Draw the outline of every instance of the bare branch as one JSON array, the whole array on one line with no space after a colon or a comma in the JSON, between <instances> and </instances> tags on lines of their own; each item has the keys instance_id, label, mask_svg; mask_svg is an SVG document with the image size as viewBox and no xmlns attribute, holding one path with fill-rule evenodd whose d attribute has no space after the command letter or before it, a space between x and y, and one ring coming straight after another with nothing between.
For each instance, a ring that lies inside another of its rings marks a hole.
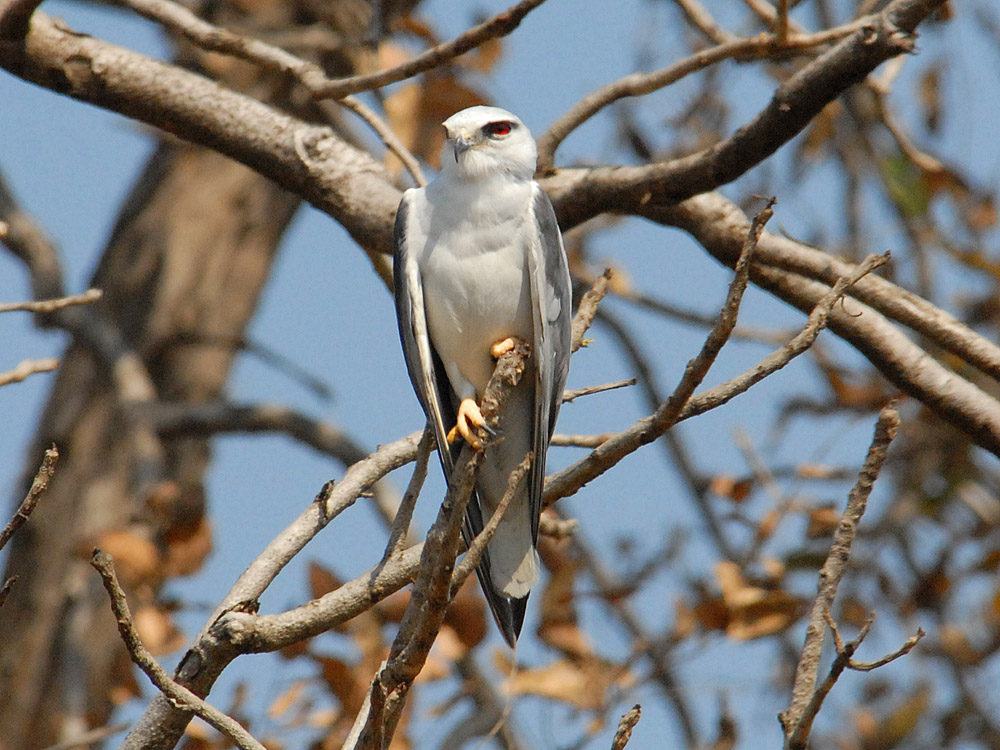
<instances>
[{"instance_id":1,"label":"bare branch","mask_svg":"<svg viewBox=\"0 0 1000 750\"><path fill-rule=\"evenodd\" d=\"M608 291L612 273L610 269L606 269L603 274L595 279L591 287L582 297L572 324L572 352L576 352L585 344L584 337L593 322L599 305Z\"/></svg>"},{"instance_id":2,"label":"bare branch","mask_svg":"<svg viewBox=\"0 0 1000 750\"><path fill-rule=\"evenodd\" d=\"M806 746L814 717L825 694L815 699L815 707L810 716L809 707L817 693L816 683L823 640L830 610L849 559L852 544L862 517L866 509L868 497L885 461L888 449L899 427L899 416L894 406L888 406L880 413L871 445L857 481L848 498L847 504L825 562L819 573L818 593L809 618L805 640L797 667L790 705L780 716L788 747L798 749Z\"/></svg>"},{"instance_id":3,"label":"bare branch","mask_svg":"<svg viewBox=\"0 0 1000 750\"><path fill-rule=\"evenodd\" d=\"M289 561L336 516L355 502L359 495L388 473L415 459L421 432L413 434L381 447L374 453L351 466L322 503L314 501L252 561L209 618L177 670L175 680L198 695L206 695L224 668L239 654L279 648L327 630L334 624L368 609L377 601L410 582L419 562L420 547L413 548L317 601L293 611L289 623L279 617L265 618L249 614L248 610L254 610L257 599ZM154 699L126 737L122 750L142 749L151 735L174 745L182 734L191 714L176 708L166 697L160 696Z\"/></svg>"},{"instance_id":4,"label":"bare branch","mask_svg":"<svg viewBox=\"0 0 1000 750\"><path fill-rule=\"evenodd\" d=\"M47 449L29 490L14 515L0 533L0 549L4 548L14 534L29 518L41 497L46 490L55 470L55 465L59 457L58 449L54 445Z\"/></svg>"},{"instance_id":5,"label":"bare branch","mask_svg":"<svg viewBox=\"0 0 1000 750\"><path fill-rule=\"evenodd\" d=\"M888 262L890 256L887 252L883 255L873 255L857 266L851 275L840 278L814 307L804 328L784 346L766 357L749 370L730 380L692 397L684 409L680 419L687 419L722 405L737 395L742 393L766 377L787 365L791 360L807 350L826 326L829 315L837 303L851 287L874 270Z\"/></svg>"},{"instance_id":6,"label":"bare branch","mask_svg":"<svg viewBox=\"0 0 1000 750\"><path fill-rule=\"evenodd\" d=\"M234 742L243 750L266 750L238 722L208 704L192 692L173 681L143 645L134 624L125 595L117 579L112 558L99 550L95 549L90 564L97 570L108 593L121 637L133 662L141 669L158 689L181 709L194 713Z\"/></svg>"},{"instance_id":7,"label":"bare branch","mask_svg":"<svg viewBox=\"0 0 1000 750\"><path fill-rule=\"evenodd\" d=\"M483 434L480 448L464 445L450 477L448 490L437 517L429 532L421 554L420 570L388 658L372 681L365 709L358 716L344 749L384 747L393 735L409 689L422 668L442 623L454 590L452 584L454 563L461 541L461 531L466 509L480 465L485 458L485 449L499 436ZM529 347L519 340L513 349L500 357L481 400L481 409L488 425L495 427L499 413L523 374Z\"/></svg>"},{"instance_id":8,"label":"bare branch","mask_svg":"<svg viewBox=\"0 0 1000 750\"><path fill-rule=\"evenodd\" d=\"M614 436L614 433L607 433L591 435L579 434L563 434L557 433L552 436L549 445L567 447L582 447L595 448Z\"/></svg>"},{"instance_id":9,"label":"bare branch","mask_svg":"<svg viewBox=\"0 0 1000 750\"><path fill-rule=\"evenodd\" d=\"M35 360L23 360L18 366L11 370L4 372L0 372L0 387L23 381L32 375L40 373L54 371L58 366L60 360L53 358L46 358Z\"/></svg>"},{"instance_id":10,"label":"bare branch","mask_svg":"<svg viewBox=\"0 0 1000 750\"><path fill-rule=\"evenodd\" d=\"M740 302L747 285L751 260L765 223L773 213L770 202L755 218L745 238L733 280L716 324L709 333L701 350L686 366L684 374L675 390L652 415L641 420L630 428L603 443L585 458L546 479L545 497L546 506L574 492L582 485L603 473L630 453L655 440L675 424L694 391L704 378L735 325Z\"/></svg>"},{"instance_id":11,"label":"bare branch","mask_svg":"<svg viewBox=\"0 0 1000 750\"><path fill-rule=\"evenodd\" d=\"M325 98L340 98L348 94L382 87L440 66L456 57L477 47L489 40L507 35L514 31L526 15L544 2L544 0L523 0L449 41L424 52L413 59L395 68L366 75L334 81L318 87L314 92L315 96Z\"/></svg>"},{"instance_id":12,"label":"bare branch","mask_svg":"<svg viewBox=\"0 0 1000 750\"><path fill-rule=\"evenodd\" d=\"M869 662L857 662L852 659L847 666L852 670L867 672L884 666L909 653L926 634L922 629L918 628L918 632L909 638L896 650L877 660Z\"/></svg>"},{"instance_id":13,"label":"bare branch","mask_svg":"<svg viewBox=\"0 0 1000 750\"><path fill-rule=\"evenodd\" d=\"M383 560L387 560L403 551L409 540L409 533L412 514L427 474L429 458L435 444L433 431L429 423L425 428L418 445L416 459L413 473L399 505L395 517L392 522Z\"/></svg>"},{"instance_id":14,"label":"bare branch","mask_svg":"<svg viewBox=\"0 0 1000 750\"><path fill-rule=\"evenodd\" d=\"M782 39L781 35L761 35L750 38L732 38L710 49L699 51L660 70L650 73L633 73L604 86L585 97L559 118L538 140L539 156L538 171L544 175L555 169L554 158L559 145L577 128L609 105L624 98L645 95L669 86L687 76L724 60L751 56L766 58L777 52L806 49L839 40L875 20L873 16L815 34L788 36Z\"/></svg>"},{"instance_id":15,"label":"bare branch","mask_svg":"<svg viewBox=\"0 0 1000 750\"><path fill-rule=\"evenodd\" d=\"M698 29L706 38L719 45L734 41L737 37L729 32L719 25L703 5L697 0L674 0L675 4L679 6L692 26Z\"/></svg>"},{"instance_id":16,"label":"bare branch","mask_svg":"<svg viewBox=\"0 0 1000 750\"><path fill-rule=\"evenodd\" d=\"M0 304L0 313L16 311L26 311L35 313L48 314L68 307L89 304L100 299L102 295L101 289L91 289L81 294L53 299L12 303L6 303Z\"/></svg>"},{"instance_id":17,"label":"bare branch","mask_svg":"<svg viewBox=\"0 0 1000 750\"><path fill-rule=\"evenodd\" d=\"M644 214L645 206L664 206L713 189L734 179L765 159L809 124L826 105L851 86L861 81L885 60L913 49L915 27L945 0L893 0L882 13L870 18L866 24L802 68L778 87L767 107L730 136L702 151L672 161L632 167L608 167L562 170L545 181L563 228L568 229L602 212L611 211L630 214Z\"/></svg>"},{"instance_id":18,"label":"bare branch","mask_svg":"<svg viewBox=\"0 0 1000 750\"><path fill-rule=\"evenodd\" d=\"M0 43L13 43L22 41L28 33L32 15L41 4L43 0L8 0L5 4L0 7Z\"/></svg>"},{"instance_id":19,"label":"bare branch","mask_svg":"<svg viewBox=\"0 0 1000 750\"><path fill-rule=\"evenodd\" d=\"M889 380L996 455L1000 455L1000 403L971 382L940 363L885 318L892 317L907 325L986 372L1000 369L1000 348L930 303L877 276L869 275L852 287L852 296L859 301L850 312L835 306L830 313L828 327L857 349ZM804 311L809 313L840 276L849 276L856 267L825 253L765 232L759 244L753 275L755 284ZM719 194L704 194L670 208L648 212L649 218L676 226L690 233L711 255L729 266L734 264L749 222L741 210Z\"/></svg>"},{"instance_id":20,"label":"bare branch","mask_svg":"<svg viewBox=\"0 0 1000 750\"><path fill-rule=\"evenodd\" d=\"M583 388L563 391L563 403L571 403L577 398L627 387L634 386L637 382L635 378L631 378Z\"/></svg>"},{"instance_id":21,"label":"bare branch","mask_svg":"<svg viewBox=\"0 0 1000 750\"><path fill-rule=\"evenodd\" d=\"M631 737L632 732L641 717L641 706L637 703L627 712L621 717L611 746L611 750L624 750Z\"/></svg>"}]
</instances>

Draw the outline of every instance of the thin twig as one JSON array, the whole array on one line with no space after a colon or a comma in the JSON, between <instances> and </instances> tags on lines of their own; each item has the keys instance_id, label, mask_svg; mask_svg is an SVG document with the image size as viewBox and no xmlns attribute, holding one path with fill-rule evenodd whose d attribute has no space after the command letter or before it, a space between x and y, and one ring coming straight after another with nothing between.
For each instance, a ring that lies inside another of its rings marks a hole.
<instances>
[{"instance_id":1,"label":"thin twig","mask_svg":"<svg viewBox=\"0 0 1000 750\"><path fill-rule=\"evenodd\" d=\"M101 298L102 290L93 288L81 294L53 299L0 304L0 313L16 311L25 311L44 314L51 313L70 306L89 304Z\"/></svg>"},{"instance_id":2,"label":"thin twig","mask_svg":"<svg viewBox=\"0 0 1000 750\"><path fill-rule=\"evenodd\" d=\"M399 159L410 174L417 186L424 187L428 182L416 158L406 147L387 123L359 99L352 95L339 98L338 103L349 109L361 118L380 138L386 147Z\"/></svg>"},{"instance_id":3,"label":"thin twig","mask_svg":"<svg viewBox=\"0 0 1000 750\"><path fill-rule=\"evenodd\" d=\"M775 27L775 38L776 42L779 46L783 46L787 42L789 31L789 20L788 16L789 10L789 5L788 0L777 0L777 17Z\"/></svg>"},{"instance_id":4,"label":"thin twig","mask_svg":"<svg viewBox=\"0 0 1000 750\"><path fill-rule=\"evenodd\" d=\"M869 16L832 29L812 34L790 35L781 43L775 35L760 35L750 38L734 38L709 49L699 51L664 68L650 73L632 73L608 84L587 95L554 122L538 139L538 172L545 175L555 169L555 152L564 140L576 129L606 107L624 98L646 95L670 85L691 74L727 59L749 56L766 57L778 51L799 50L826 44L846 37L872 20Z\"/></svg>"},{"instance_id":5,"label":"thin twig","mask_svg":"<svg viewBox=\"0 0 1000 750\"><path fill-rule=\"evenodd\" d=\"M481 433L482 444L475 450L467 443L462 449L449 478L448 490L434 523L429 531L420 556L420 570L388 658L372 680L364 707L357 717L344 749L384 747L393 735L410 687L421 670L442 623L452 594L452 575L462 536L461 531L465 513L486 448L500 436ZM519 341L513 349L500 357L481 400L481 409L488 425L496 428L496 419L523 373L530 347Z\"/></svg>"},{"instance_id":6,"label":"thin twig","mask_svg":"<svg viewBox=\"0 0 1000 750\"><path fill-rule=\"evenodd\" d=\"M680 420L685 420L722 405L788 364L793 359L808 350L826 325L830 313L844 294L860 280L890 260L890 253L870 255L847 276L841 277L814 307L804 328L782 347L764 358L753 367L728 381L693 396L682 412Z\"/></svg>"},{"instance_id":7,"label":"thin twig","mask_svg":"<svg viewBox=\"0 0 1000 750\"><path fill-rule=\"evenodd\" d=\"M629 289L616 289L613 293L615 298L624 300L637 306L669 317L683 323L704 327L709 327L714 324L715 318L710 315L706 315L672 305L635 290ZM736 327L732 333L731 338L773 345L783 344L787 339L787 335L779 331L761 329L754 327L741 325Z\"/></svg>"},{"instance_id":8,"label":"thin twig","mask_svg":"<svg viewBox=\"0 0 1000 750\"><path fill-rule=\"evenodd\" d=\"M108 593L121 637L133 661L160 691L179 707L194 713L234 742L243 750L265 750L263 745L255 739L237 722L174 681L151 655L142 643L137 631L124 593L117 579L112 558L102 551L95 549L90 564L97 570Z\"/></svg>"},{"instance_id":9,"label":"thin twig","mask_svg":"<svg viewBox=\"0 0 1000 750\"><path fill-rule=\"evenodd\" d=\"M756 245L766 223L773 213L771 201L756 215L746 235L726 299L715 326L711 329L700 352L688 362L683 375L675 390L656 410L652 415L641 420L630 428L603 443L586 457L566 469L548 477L544 496L546 506L574 492L582 485L603 473L616 464L626 455L657 439L676 423L697 386L701 383L727 340L735 325L740 303L748 282L750 265Z\"/></svg>"},{"instance_id":10,"label":"thin twig","mask_svg":"<svg viewBox=\"0 0 1000 750\"><path fill-rule=\"evenodd\" d=\"M572 346L571 351L575 352L585 345L584 336L592 324L600 303L608 291L612 273L611 268L605 270L603 274L595 279L591 287L582 297L572 324Z\"/></svg>"},{"instance_id":11,"label":"thin twig","mask_svg":"<svg viewBox=\"0 0 1000 750\"><path fill-rule=\"evenodd\" d=\"M849 559L851 547L873 486L882 468L889 446L896 434L900 421L895 406L889 405L880 412L873 439L855 485L849 495L846 507L818 579L818 593L809 618L805 640L798 663L789 707L779 715L786 739L786 746L797 750L806 746L812 726L812 722L823 696L817 697L816 683L822 646L831 607Z\"/></svg>"},{"instance_id":12,"label":"thin twig","mask_svg":"<svg viewBox=\"0 0 1000 750\"><path fill-rule=\"evenodd\" d=\"M493 39L505 36L514 31L526 15L544 2L544 0L524 0L499 13L482 23L464 32L453 40L441 44L394 68L369 74L332 81L316 88L313 93L317 97L338 99L349 94L380 88L437 67Z\"/></svg>"},{"instance_id":13,"label":"thin twig","mask_svg":"<svg viewBox=\"0 0 1000 750\"><path fill-rule=\"evenodd\" d=\"M319 88L335 82L328 78L319 66L260 40L240 35L206 21L172 0L117 0L123 5L181 35L204 50L225 54L254 63L266 69L292 76L309 91L315 94ZM355 97L341 96L339 103L360 117L379 137L387 148L398 157L418 185L423 186L427 182L418 162L384 121L376 113Z\"/></svg>"},{"instance_id":14,"label":"thin twig","mask_svg":"<svg viewBox=\"0 0 1000 750\"><path fill-rule=\"evenodd\" d=\"M719 25L703 5L697 0L674 0L675 4L679 6L691 24L696 28L701 31L704 36L716 44L723 44L735 40L737 37Z\"/></svg>"},{"instance_id":15,"label":"thin twig","mask_svg":"<svg viewBox=\"0 0 1000 750\"><path fill-rule=\"evenodd\" d=\"M599 385L564 391L563 398L563 403L571 403L577 398L627 387L634 386L637 381L635 377L627 379L621 380Z\"/></svg>"},{"instance_id":16,"label":"thin twig","mask_svg":"<svg viewBox=\"0 0 1000 750\"><path fill-rule=\"evenodd\" d=\"M29 518L41 497L47 489L54 472L59 455L58 448L54 445L46 450L41 463L30 488L14 515L0 533L0 549L4 548L12 536Z\"/></svg>"},{"instance_id":17,"label":"thin twig","mask_svg":"<svg viewBox=\"0 0 1000 750\"><path fill-rule=\"evenodd\" d=\"M611 750L623 750L626 746L631 737L634 728L638 722L641 716L641 706L637 703L627 712L621 717L611 746Z\"/></svg>"},{"instance_id":18,"label":"thin twig","mask_svg":"<svg viewBox=\"0 0 1000 750\"><path fill-rule=\"evenodd\" d=\"M54 371L58 366L59 360L55 358L45 358L36 360L24 360L13 369L5 372L0 372L0 387L23 381L32 375L40 373Z\"/></svg>"},{"instance_id":19,"label":"thin twig","mask_svg":"<svg viewBox=\"0 0 1000 750\"><path fill-rule=\"evenodd\" d=\"M434 445L434 433L429 423L425 428L417 448L417 454L414 469L407 487L401 500L391 526L385 554L383 559L387 560L391 557L400 553L407 544L412 514L427 474L429 457Z\"/></svg>"},{"instance_id":20,"label":"thin twig","mask_svg":"<svg viewBox=\"0 0 1000 750\"><path fill-rule=\"evenodd\" d=\"M573 447L584 447L595 448L614 436L614 433L609 433L589 435L585 434L567 434L555 433L550 440L550 446Z\"/></svg>"}]
</instances>

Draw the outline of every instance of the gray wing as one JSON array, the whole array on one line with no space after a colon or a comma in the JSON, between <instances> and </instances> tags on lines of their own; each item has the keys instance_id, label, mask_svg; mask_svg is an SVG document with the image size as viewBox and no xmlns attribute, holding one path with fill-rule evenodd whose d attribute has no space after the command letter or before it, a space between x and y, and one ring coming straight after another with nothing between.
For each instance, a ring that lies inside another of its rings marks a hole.
<instances>
[{"instance_id":1,"label":"gray wing","mask_svg":"<svg viewBox=\"0 0 1000 750\"><path fill-rule=\"evenodd\" d=\"M532 443L535 459L530 469L528 480L533 540L537 541L539 517L542 507L542 492L545 474L545 456L562 401L562 395L568 372L571 350L572 304L570 275L561 235L552 205L547 195L536 182L532 206L538 241L531 243L528 261L534 332L533 355L536 359L536 383Z\"/></svg>"},{"instance_id":2,"label":"gray wing","mask_svg":"<svg viewBox=\"0 0 1000 750\"><path fill-rule=\"evenodd\" d=\"M394 296L400 339L409 376L415 392L435 433L439 455L446 478L450 478L454 457L447 443L445 424L454 424L456 415L451 396L451 388L444 369L430 339L426 318L420 270L413 250L411 237L416 231L408 222L411 205L412 191L406 191L399 205L394 226L394 262L393 266Z\"/></svg>"}]
</instances>

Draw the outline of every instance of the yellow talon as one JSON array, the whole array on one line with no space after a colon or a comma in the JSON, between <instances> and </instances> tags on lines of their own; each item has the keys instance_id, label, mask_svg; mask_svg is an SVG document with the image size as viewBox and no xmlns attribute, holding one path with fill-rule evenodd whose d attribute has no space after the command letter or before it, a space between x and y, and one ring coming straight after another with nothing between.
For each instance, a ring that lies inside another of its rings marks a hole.
<instances>
[{"instance_id":1,"label":"yellow talon","mask_svg":"<svg viewBox=\"0 0 1000 750\"><path fill-rule=\"evenodd\" d=\"M485 420L479 407L475 400L470 398L464 398L460 403L455 426L447 434L446 439L449 444L454 442L460 436L474 448L478 450L482 445L470 426L478 428L486 428Z\"/></svg>"},{"instance_id":2,"label":"yellow talon","mask_svg":"<svg viewBox=\"0 0 1000 750\"><path fill-rule=\"evenodd\" d=\"M494 359L498 359L503 355L513 350L516 345L515 339L511 337L508 337L503 340L497 342L493 344L490 350L491 355Z\"/></svg>"}]
</instances>

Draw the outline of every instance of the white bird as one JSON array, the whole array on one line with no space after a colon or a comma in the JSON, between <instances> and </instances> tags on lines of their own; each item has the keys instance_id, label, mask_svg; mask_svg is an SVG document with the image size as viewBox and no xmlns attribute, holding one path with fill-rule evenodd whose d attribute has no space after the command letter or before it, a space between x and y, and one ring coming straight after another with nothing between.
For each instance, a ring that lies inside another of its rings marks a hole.
<instances>
[{"instance_id":1,"label":"white bird","mask_svg":"<svg viewBox=\"0 0 1000 750\"><path fill-rule=\"evenodd\" d=\"M435 434L444 474L449 479L459 450L457 435L477 446L471 427L484 424L479 403L498 358L518 337L531 345L526 371L497 422L502 439L488 448L468 507L463 532L467 544L479 533L502 499L511 473L532 450L535 458L476 569L483 589L505 640L513 647L522 627L528 593L538 579L540 567L536 549L546 452L561 404L571 349L571 286L566 257L552 204L533 178L538 152L530 132L513 113L494 107L476 106L456 113L444 122L446 137L440 175L427 187L407 190L400 203L395 223L394 286L400 336L410 379Z\"/></svg>"}]
</instances>

